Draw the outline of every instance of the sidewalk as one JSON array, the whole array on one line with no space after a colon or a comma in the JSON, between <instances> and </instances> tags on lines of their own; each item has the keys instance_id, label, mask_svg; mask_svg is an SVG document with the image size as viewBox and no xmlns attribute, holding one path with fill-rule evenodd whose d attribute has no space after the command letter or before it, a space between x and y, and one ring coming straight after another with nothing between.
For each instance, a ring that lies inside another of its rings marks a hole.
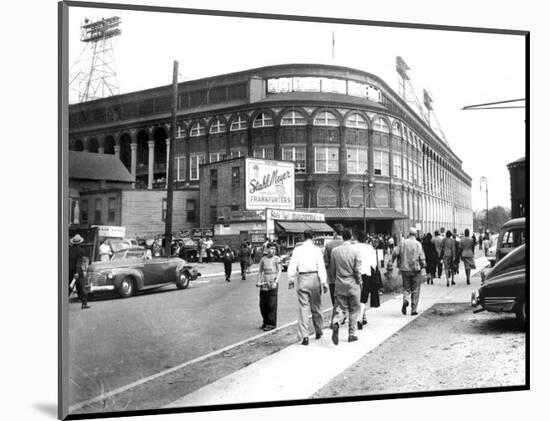
<instances>
[{"instance_id":1,"label":"sidewalk","mask_svg":"<svg viewBox=\"0 0 550 421\"><path fill-rule=\"evenodd\" d=\"M357 331L358 341L351 344L347 342L347 326L340 329L340 344L336 347L331 340L331 330L325 329L323 337L319 340L310 337L310 346L303 346L297 343L286 348L176 400L164 407L182 407L302 399L307 399L328 382L416 318L410 315L410 307L407 315L402 315L400 310L402 300L399 296L384 303L378 308L368 310L368 325L362 330ZM471 285L466 285L463 269L455 279L457 285L448 288L444 279L436 279L434 285L422 284L418 309L420 315L438 302L469 302L471 291L479 287L479 279L474 280ZM483 257L476 259L476 269L472 271L472 276L487 265L487 260Z\"/></svg>"}]
</instances>

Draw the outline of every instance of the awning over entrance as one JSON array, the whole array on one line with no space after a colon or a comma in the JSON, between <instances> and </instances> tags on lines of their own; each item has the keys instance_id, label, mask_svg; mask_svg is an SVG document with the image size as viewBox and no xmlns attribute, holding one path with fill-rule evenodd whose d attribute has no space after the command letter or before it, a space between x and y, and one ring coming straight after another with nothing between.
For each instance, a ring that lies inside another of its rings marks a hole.
<instances>
[{"instance_id":1,"label":"awning over entrance","mask_svg":"<svg viewBox=\"0 0 550 421\"><path fill-rule=\"evenodd\" d=\"M302 233L308 229L318 233L332 233L334 229L324 222L316 221L306 221L308 222L300 221L276 221L276 223L279 227L281 229L288 233Z\"/></svg>"},{"instance_id":2,"label":"awning over entrance","mask_svg":"<svg viewBox=\"0 0 550 421\"><path fill-rule=\"evenodd\" d=\"M309 221L305 224L310 227L313 232L328 233L332 233L334 229L324 222L309 222Z\"/></svg>"},{"instance_id":3,"label":"awning over entrance","mask_svg":"<svg viewBox=\"0 0 550 421\"><path fill-rule=\"evenodd\" d=\"M302 233L306 230L311 228L303 222L293 221L276 221L276 224L284 231L288 233Z\"/></svg>"},{"instance_id":4,"label":"awning over entrance","mask_svg":"<svg viewBox=\"0 0 550 421\"><path fill-rule=\"evenodd\" d=\"M361 219L364 217L363 208L317 208L311 209L303 209L307 211L322 213L324 214L326 219L353 220ZM365 216L367 220L386 220L407 219L408 217L392 208L367 208L365 211Z\"/></svg>"}]
</instances>

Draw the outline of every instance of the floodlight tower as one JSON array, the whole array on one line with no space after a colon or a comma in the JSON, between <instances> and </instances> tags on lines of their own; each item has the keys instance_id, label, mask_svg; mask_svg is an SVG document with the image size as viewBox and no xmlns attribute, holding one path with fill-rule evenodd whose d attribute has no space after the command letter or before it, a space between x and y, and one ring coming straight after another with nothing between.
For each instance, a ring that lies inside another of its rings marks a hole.
<instances>
[{"instance_id":1,"label":"floodlight tower","mask_svg":"<svg viewBox=\"0 0 550 421\"><path fill-rule=\"evenodd\" d=\"M426 117L419 100L418 99L413 86L410 80L408 73L410 69L406 63L401 56L396 56L396 70L399 76L399 86L398 93L406 102L418 112L420 116L426 119Z\"/></svg>"},{"instance_id":2,"label":"floodlight tower","mask_svg":"<svg viewBox=\"0 0 550 421\"><path fill-rule=\"evenodd\" d=\"M73 66L76 70L71 73L70 88L78 94L78 101L82 102L118 94L119 90L117 76L114 64L114 41L121 33L120 27L121 19L116 17L105 18L92 22L87 18L81 26L81 33L80 40L86 44L79 57Z\"/></svg>"}]
</instances>

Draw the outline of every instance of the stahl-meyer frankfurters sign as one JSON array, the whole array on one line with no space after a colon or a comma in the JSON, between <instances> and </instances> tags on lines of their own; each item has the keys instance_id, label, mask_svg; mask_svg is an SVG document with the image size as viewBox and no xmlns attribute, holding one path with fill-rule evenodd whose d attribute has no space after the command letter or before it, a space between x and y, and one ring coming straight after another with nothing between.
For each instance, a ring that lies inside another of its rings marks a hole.
<instances>
[{"instance_id":1,"label":"stahl-meyer frankfurters sign","mask_svg":"<svg viewBox=\"0 0 550 421\"><path fill-rule=\"evenodd\" d=\"M266 160L251 158L246 158L245 200L246 210L264 209L268 208L294 210L295 203L294 198L295 186L294 163L289 162Z\"/></svg>"}]
</instances>

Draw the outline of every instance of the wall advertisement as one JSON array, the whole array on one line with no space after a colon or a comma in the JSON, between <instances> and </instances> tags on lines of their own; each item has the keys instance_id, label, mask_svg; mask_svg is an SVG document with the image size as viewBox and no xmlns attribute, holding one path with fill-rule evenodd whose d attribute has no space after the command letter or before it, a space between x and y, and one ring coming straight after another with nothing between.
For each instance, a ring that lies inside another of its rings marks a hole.
<instances>
[{"instance_id":1,"label":"wall advertisement","mask_svg":"<svg viewBox=\"0 0 550 421\"><path fill-rule=\"evenodd\" d=\"M294 193L295 183L294 162L286 162L246 158L246 178L245 183L246 197L245 202L247 210L273 208L277 209L294 210Z\"/></svg>"}]
</instances>

